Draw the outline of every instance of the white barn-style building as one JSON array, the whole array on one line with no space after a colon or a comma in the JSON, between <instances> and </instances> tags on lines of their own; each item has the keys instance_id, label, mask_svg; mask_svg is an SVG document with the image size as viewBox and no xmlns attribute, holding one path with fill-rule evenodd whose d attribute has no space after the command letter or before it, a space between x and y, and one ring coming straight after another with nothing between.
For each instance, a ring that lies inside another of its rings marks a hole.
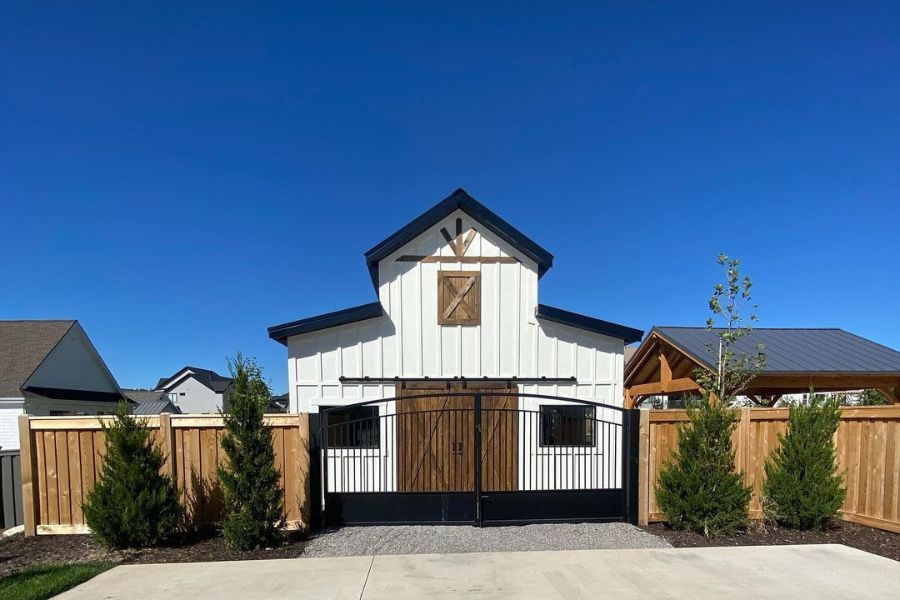
<instances>
[{"instance_id":1,"label":"white barn-style building","mask_svg":"<svg viewBox=\"0 0 900 600\"><path fill-rule=\"evenodd\" d=\"M460 189L366 252L365 258L378 298L372 303L270 327L269 336L288 347L290 412L317 413L327 408L405 395L487 389L579 399L623 407L623 346L642 338L640 330L540 304L539 281L552 264L554 256ZM381 418L376 442L360 442L360 432L352 432L353 443L332 440L328 453L329 490L337 492L368 491L434 491L435 482L423 484L404 468L403 425L383 417L404 411L396 402L385 402L342 415L337 409L328 410L330 422ZM514 456L502 489L543 490L549 471L576 470L580 488L598 487L599 469L587 456L580 464L561 465L555 456L539 466L533 462L554 432L548 429L552 414L571 417L551 407L573 404L565 401L522 397L491 405L542 413L538 424L512 423L518 442L510 442ZM601 452L601 432L581 432L553 454L570 456ZM453 433L458 425L446 424L436 435L459 440L448 445L458 460L470 438ZM621 412L590 406L591 417L621 423ZM447 397L440 403L420 401L419 409L448 409ZM471 473L462 482L437 484L443 491L469 486ZM421 439L413 461L420 466L424 443ZM601 477L616 479L622 477L618 469Z\"/></svg>"}]
</instances>

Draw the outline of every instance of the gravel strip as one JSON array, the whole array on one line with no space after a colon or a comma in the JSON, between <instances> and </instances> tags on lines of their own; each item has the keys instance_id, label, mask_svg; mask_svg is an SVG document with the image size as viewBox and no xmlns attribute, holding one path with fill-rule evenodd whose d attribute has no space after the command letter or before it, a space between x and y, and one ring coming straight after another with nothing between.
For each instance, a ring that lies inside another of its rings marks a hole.
<instances>
[{"instance_id":1,"label":"gravel strip","mask_svg":"<svg viewBox=\"0 0 900 600\"><path fill-rule=\"evenodd\" d=\"M307 543L303 556L312 557L479 552L608 549L665 548L671 545L663 539L627 523L601 523L597 524L542 524L478 528L470 526L383 526L353 527L325 530L314 535Z\"/></svg>"}]
</instances>

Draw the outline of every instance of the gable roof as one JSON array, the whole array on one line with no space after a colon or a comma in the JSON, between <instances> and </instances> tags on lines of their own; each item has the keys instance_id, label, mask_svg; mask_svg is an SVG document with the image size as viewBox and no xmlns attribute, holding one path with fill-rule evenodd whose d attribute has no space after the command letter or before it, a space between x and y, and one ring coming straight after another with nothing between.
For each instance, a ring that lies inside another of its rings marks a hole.
<instances>
[{"instance_id":1,"label":"gable roof","mask_svg":"<svg viewBox=\"0 0 900 600\"><path fill-rule=\"evenodd\" d=\"M536 317L576 328L593 332L624 340L626 344L638 341L643 337L643 331L629 327L546 305L538 304L536 312Z\"/></svg>"},{"instance_id":2,"label":"gable roof","mask_svg":"<svg viewBox=\"0 0 900 600\"><path fill-rule=\"evenodd\" d=\"M763 343L766 360L762 373L770 373L886 374L900 373L900 352L838 328L755 328L747 335L739 339L735 346L735 351L753 354L757 353L756 344ZM712 345L717 345L719 329L710 329L703 327L655 327L650 331L657 334L700 364L713 368L715 361L714 355L707 350Z\"/></svg>"},{"instance_id":3,"label":"gable roof","mask_svg":"<svg viewBox=\"0 0 900 600\"><path fill-rule=\"evenodd\" d=\"M366 261L374 287L378 289L378 263L382 260L438 223L457 209L461 210L470 216L511 246L536 263L538 267L538 277L542 276L553 264L553 255L476 200L461 188L459 188L436 205L388 237L365 253Z\"/></svg>"},{"instance_id":4,"label":"gable roof","mask_svg":"<svg viewBox=\"0 0 900 600\"><path fill-rule=\"evenodd\" d=\"M378 317L384 314L381 303L377 301L371 303L323 314L269 327L268 332L269 337L283 344L287 345L287 338L293 336Z\"/></svg>"},{"instance_id":5,"label":"gable roof","mask_svg":"<svg viewBox=\"0 0 900 600\"><path fill-rule=\"evenodd\" d=\"M23 396L22 387L48 355L75 324L76 320L15 320L13 321L0 321L0 398L17 398Z\"/></svg>"},{"instance_id":6,"label":"gable roof","mask_svg":"<svg viewBox=\"0 0 900 600\"><path fill-rule=\"evenodd\" d=\"M190 372L196 380L216 393L222 393L232 384L232 378L222 376L211 370L189 366L185 366L169 378L161 378L157 384L156 389L160 390L164 389L187 373Z\"/></svg>"}]
</instances>

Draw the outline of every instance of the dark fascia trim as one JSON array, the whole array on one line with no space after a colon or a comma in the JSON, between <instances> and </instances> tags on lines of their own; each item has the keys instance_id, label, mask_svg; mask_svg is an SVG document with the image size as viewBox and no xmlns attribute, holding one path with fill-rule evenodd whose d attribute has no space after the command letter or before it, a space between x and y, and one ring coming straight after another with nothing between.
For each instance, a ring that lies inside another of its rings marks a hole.
<instances>
[{"instance_id":1,"label":"dark fascia trim","mask_svg":"<svg viewBox=\"0 0 900 600\"><path fill-rule=\"evenodd\" d=\"M625 344L641 340L644 332L641 330L591 317L542 304L538 304L536 316L546 320L624 340Z\"/></svg>"},{"instance_id":2,"label":"dark fascia trim","mask_svg":"<svg viewBox=\"0 0 900 600\"><path fill-rule=\"evenodd\" d=\"M111 392L102 392L83 390L62 389L38 387L27 387L22 391L41 397L51 399L91 401L112 402L117 402L121 400L126 400L129 404L134 402L119 394Z\"/></svg>"},{"instance_id":3,"label":"dark fascia trim","mask_svg":"<svg viewBox=\"0 0 900 600\"><path fill-rule=\"evenodd\" d=\"M378 289L378 263L453 212L459 208L537 264L539 277L552 267L553 255L476 200L460 187L439 203L366 252L365 257L373 285Z\"/></svg>"},{"instance_id":4,"label":"dark fascia trim","mask_svg":"<svg viewBox=\"0 0 900 600\"><path fill-rule=\"evenodd\" d=\"M381 303L377 301L371 303L319 315L283 324L273 326L268 328L269 337L285 345L288 337L305 333L313 332L338 326L383 316L383 311Z\"/></svg>"}]
</instances>

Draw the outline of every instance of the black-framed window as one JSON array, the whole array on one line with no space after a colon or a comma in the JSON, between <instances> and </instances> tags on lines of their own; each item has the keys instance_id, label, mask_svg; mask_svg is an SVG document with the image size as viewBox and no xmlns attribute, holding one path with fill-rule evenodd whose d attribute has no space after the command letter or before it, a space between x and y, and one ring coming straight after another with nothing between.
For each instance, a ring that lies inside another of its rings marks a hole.
<instances>
[{"instance_id":1,"label":"black-framed window","mask_svg":"<svg viewBox=\"0 0 900 600\"><path fill-rule=\"evenodd\" d=\"M374 406L356 406L329 410L327 418L328 428L328 448L376 449L380 447L380 425L378 415L378 408Z\"/></svg>"},{"instance_id":2,"label":"black-framed window","mask_svg":"<svg viewBox=\"0 0 900 600\"><path fill-rule=\"evenodd\" d=\"M595 408L590 406L554 405L542 405L539 407L540 413L540 446L544 447L563 446L594 446L594 426Z\"/></svg>"}]
</instances>

